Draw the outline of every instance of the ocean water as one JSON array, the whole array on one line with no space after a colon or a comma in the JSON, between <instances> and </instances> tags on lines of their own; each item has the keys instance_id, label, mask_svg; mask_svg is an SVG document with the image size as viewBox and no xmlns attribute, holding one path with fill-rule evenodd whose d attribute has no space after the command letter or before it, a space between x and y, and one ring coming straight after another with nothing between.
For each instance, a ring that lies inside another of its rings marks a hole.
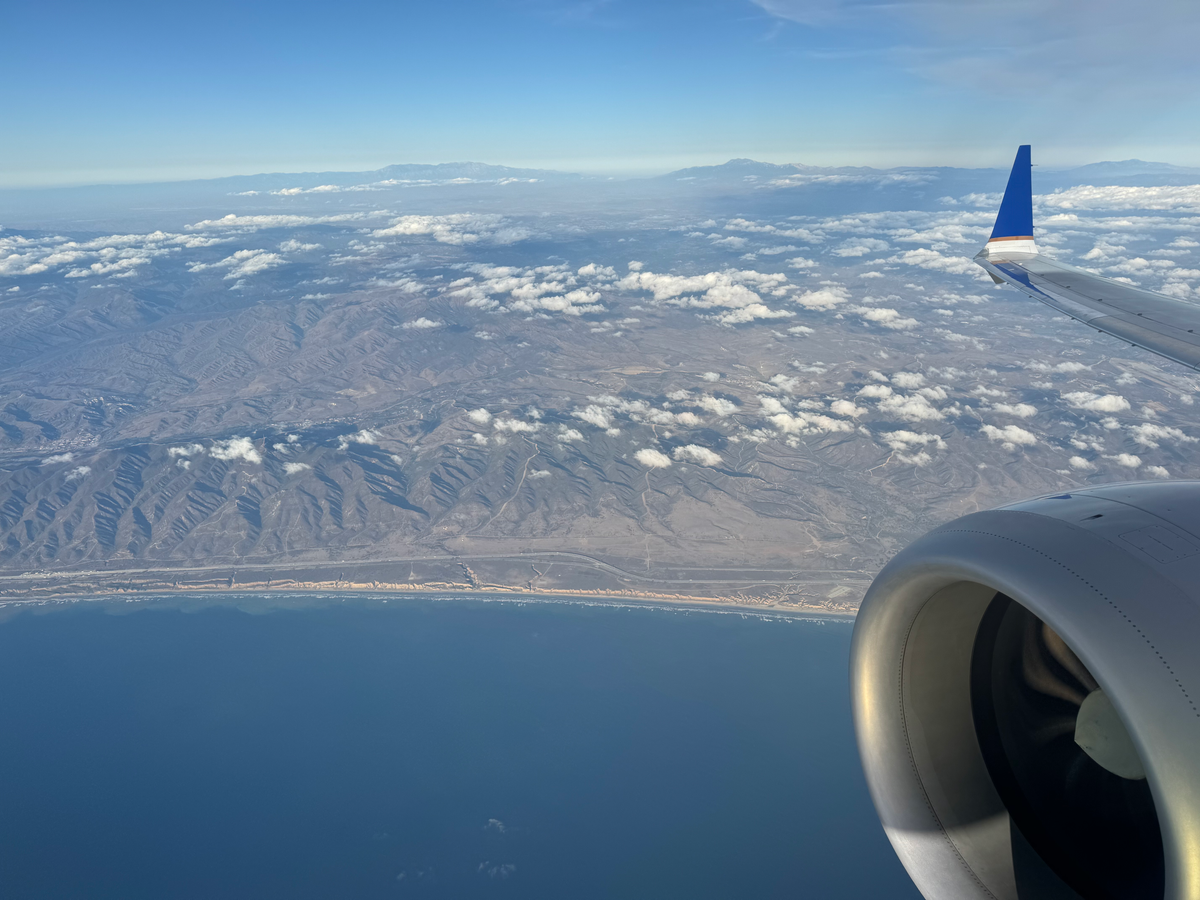
<instances>
[{"instance_id":1,"label":"ocean water","mask_svg":"<svg viewBox=\"0 0 1200 900\"><path fill-rule=\"evenodd\" d=\"M848 709L849 626L646 608L355 598L261 611L270 600L246 598L237 609L196 597L145 604L80 603L45 614L26 610L0 624L0 897L147 900L257 898L917 898L877 823L861 774Z\"/></svg>"}]
</instances>

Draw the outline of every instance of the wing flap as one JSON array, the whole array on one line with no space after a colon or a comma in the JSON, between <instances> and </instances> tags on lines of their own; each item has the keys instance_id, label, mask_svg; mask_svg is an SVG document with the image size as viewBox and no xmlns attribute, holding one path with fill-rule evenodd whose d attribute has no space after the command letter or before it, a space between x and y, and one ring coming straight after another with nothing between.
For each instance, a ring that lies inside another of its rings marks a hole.
<instances>
[{"instance_id":1,"label":"wing flap","mask_svg":"<svg viewBox=\"0 0 1200 900\"><path fill-rule=\"evenodd\" d=\"M1107 317L1094 327L1177 362L1195 368L1200 368L1200 342L1183 341L1180 337L1164 334L1160 331L1147 328L1112 317Z\"/></svg>"},{"instance_id":2,"label":"wing flap","mask_svg":"<svg viewBox=\"0 0 1200 900\"><path fill-rule=\"evenodd\" d=\"M1145 290L1077 269L1039 255L1025 260L989 260L980 256L977 260L994 278L998 278L1056 310L1101 331L1192 368L1200 367L1200 306Z\"/></svg>"}]
</instances>

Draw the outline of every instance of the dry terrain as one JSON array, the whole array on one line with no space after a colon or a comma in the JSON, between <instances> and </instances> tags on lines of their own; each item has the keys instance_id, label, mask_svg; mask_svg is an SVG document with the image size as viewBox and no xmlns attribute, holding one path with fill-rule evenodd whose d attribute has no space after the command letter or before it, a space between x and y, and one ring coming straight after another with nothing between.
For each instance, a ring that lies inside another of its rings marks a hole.
<instances>
[{"instance_id":1,"label":"dry terrain","mask_svg":"<svg viewBox=\"0 0 1200 900\"><path fill-rule=\"evenodd\" d=\"M6 599L165 589L510 590L725 600L779 607L851 612L874 572L907 542L945 519L1028 495L1116 479L1195 476L1194 375L1075 325L988 281L969 259L986 235L1002 173L925 170L823 177L818 170L736 164L678 178L608 186L549 174L473 170L468 184L351 173L328 185L311 175L185 186L120 203L86 195L0 199L0 593ZM1125 191L1083 193L1068 185L1038 199L1057 255L1180 296L1193 296L1196 223L1186 208L1140 210Z\"/></svg>"}]
</instances>

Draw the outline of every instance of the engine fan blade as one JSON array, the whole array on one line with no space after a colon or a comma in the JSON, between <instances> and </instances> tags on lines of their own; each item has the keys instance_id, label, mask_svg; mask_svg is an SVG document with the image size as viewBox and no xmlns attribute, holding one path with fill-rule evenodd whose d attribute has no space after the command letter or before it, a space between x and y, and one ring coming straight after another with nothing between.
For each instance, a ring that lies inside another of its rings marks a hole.
<instances>
[{"instance_id":1,"label":"engine fan blade","mask_svg":"<svg viewBox=\"0 0 1200 900\"><path fill-rule=\"evenodd\" d=\"M1021 605L998 593L979 627L972 658L972 709L987 769L1018 830L1049 867L1084 900L1137 900L1163 896L1164 872L1161 833L1147 782L1119 775L1095 761L1076 740L1081 707L1099 688L1095 680L1058 634ZM1119 740L1119 720L1103 722L1104 736ZM1132 763L1124 759L1127 774L1133 772Z\"/></svg>"}]
</instances>

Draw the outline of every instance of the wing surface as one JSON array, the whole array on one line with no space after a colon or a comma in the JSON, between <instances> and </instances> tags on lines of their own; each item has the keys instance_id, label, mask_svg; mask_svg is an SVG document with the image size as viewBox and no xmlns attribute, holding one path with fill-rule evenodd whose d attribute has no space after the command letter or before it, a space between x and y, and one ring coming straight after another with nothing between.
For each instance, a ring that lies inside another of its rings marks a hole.
<instances>
[{"instance_id":1,"label":"wing surface","mask_svg":"<svg viewBox=\"0 0 1200 900\"><path fill-rule=\"evenodd\" d=\"M1186 366L1200 369L1200 305L1166 296L1081 270L1038 253L1032 234L1032 196L1028 174L1029 146L1023 146L1019 151L992 237L975 259L999 283L1007 283L1060 312L1094 328ZM1025 233L1010 234L1014 229Z\"/></svg>"}]
</instances>

